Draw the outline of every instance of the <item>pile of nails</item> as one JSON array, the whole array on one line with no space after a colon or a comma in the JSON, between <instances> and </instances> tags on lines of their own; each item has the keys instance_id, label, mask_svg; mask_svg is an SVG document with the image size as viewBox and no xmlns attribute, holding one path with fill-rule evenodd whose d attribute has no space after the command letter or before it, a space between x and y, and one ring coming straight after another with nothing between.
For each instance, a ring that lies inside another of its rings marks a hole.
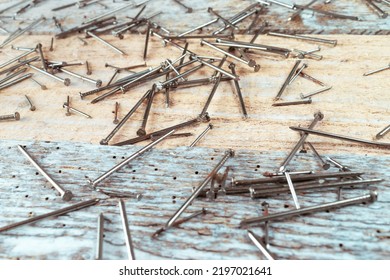
<instances>
[{"instance_id":1,"label":"pile of nails","mask_svg":"<svg viewBox=\"0 0 390 280\"><path fill-rule=\"evenodd\" d=\"M341 14L310 7L315 1L303 6L273 0L259 1L228 17L210 7L206 10L214 19L176 35L153 20L162 12L144 16L148 0L137 4L130 3L89 19L77 26L64 30L62 23L55 17L51 18L60 32L54 36L56 40L76 36L83 45L88 44L88 39L93 39L121 55L127 54L99 36L105 34L111 34L116 38L123 39L126 32L138 31L140 27L146 28L143 60L147 61L150 36L158 37L165 46L173 47L181 52L176 58L162 60L158 66L150 67L115 80L119 73L146 66L146 63L124 67L118 67L106 63L106 67L113 68L115 72L105 86L100 79L93 79L69 70L70 66L85 65L87 76L93 73L89 61L81 62L51 61L46 58L42 44L31 47L11 47L25 52L0 65L0 75L6 75L0 82L0 91L30 78L44 90L46 86L32 79L33 73L23 74L29 69L52 78L68 87L72 80L56 75L62 73L93 84L97 89L79 93L81 99L101 93L90 102L94 104L118 93L126 93L138 86L148 84L150 88L122 119L118 119L119 102L115 103L115 127L99 144L108 145L111 140L143 103L147 102L141 125L136 132L137 137L112 144L117 146L129 145L148 140L152 142L94 180L89 179L91 189L104 194L111 198L141 198L139 194L110 191L97 185L166 138L191 136L191 133L174 133L179 129L192 125L210 121L208 109L221 82L231 81L237 93L243 117L247 119L248 115L242 95L235 64L252 69L256 73L262 68L254 57L267 54L283 58L292 57L297 59L274 100L280 100L285 89L299 77L307 79L321 86L317 91L300 95L301 100L286 102L275 102L272 106L287 106L313 103L311 97L332 88L303 71L309 66L302 59L321 60L320 47L310 50L302 50L254 43L260 34L336 46L338 41L306 36L267 31L269 22L258 23L261 15L267 12L267 6L274 4L293 11L287 20L295 20L304 10L335 18L350 20L359 20L354 16ZM363 179L363 172L353 172L329 156L325 161L306 138L311 134L390 149L390 144L371 141L314 130L314 126L324 117L319 111L308 128L290 127L301 134L301 138L275 173L267 173L264 178L232 180L231 186L226 186L230 166L221 175L217 173L234 154L233 150L227 150L217 165L164 225L152 235L155 239L169 229L207 212L202 209L180 220L179 218L195 199L205 197L212 201L223 195L244 195L256 200L287 193L292 196L296 209L269 215L267 202L262 202L266 210L263 216L242 220L239 227L246 228L265 224L265 238L258 237L251 229L247 231L249 238L268 259L275 259L275 255L270 252L268 230L269 222L310 213L375 201L378 195L373 188L364 196L343 199L340 191L381 182L381 179ZM146 127L155 95L161 92L165 93L166 107L171 105L169 92L184 88L208 85L212 85L210 94L201 112L192 119L154 132L147 131ZM306 145L314 153L324 171L334 164L341 172L292 171L286 168L299 150L306 151ZM317 191L338 190L338 200L324 204L301 208L297 194ZM77 204L0 228L1 232L49 217L61 215L100 203L97 198ZM31 156L23 146L18 148L59 193L64 201L72 200L73 194L56 183ZM120 199L119 203L129 260L135 258L124 202ZM1 44L2 48L49 19L41 17L24 28L11 33ZM197 38L201 45L214 52L216 56L203 56L191 51L188 41ZM103 259L103 212L98 219L98 237L96 259ZM98 1L84 0L53 8L52 12L74 7L82 8L93 4L106 5ZM251 18L244 33L254 32L254 36L248 41L234 40L241 24ZM121 22L114 14L129 8L137 8L135 17ZM36 1L22 7L18 7L23 1L0 11L0 15L13 8L18 9L15 14L20 15L40 2ZM71 107L69 95L63 106L67 114L76 113L91 119L91 116ZM383 19L388 14L373 1L363 1ZM200 71L204 66L213 71L212 75L190 80L189 76ZM213 126L209 123L205 130L192 142L191 147L195 146ZM0 120L19 120L21 115L17 112L11 115L0 116ZM190 14L194 10L179 1L173 0ZM390 131L390 125L377 134L378 139ZM363 74L367 76L390 68L386 67ZM194 32L201 31L205 28L216 28L208 34ZM30 99L25 95L31 111L36 110ZM48 50L54 52L54 37ZM388 5L388 1L382 0L379 4ZM228 71L223 65L229 60Z\"/></svg>"}]
</instances>

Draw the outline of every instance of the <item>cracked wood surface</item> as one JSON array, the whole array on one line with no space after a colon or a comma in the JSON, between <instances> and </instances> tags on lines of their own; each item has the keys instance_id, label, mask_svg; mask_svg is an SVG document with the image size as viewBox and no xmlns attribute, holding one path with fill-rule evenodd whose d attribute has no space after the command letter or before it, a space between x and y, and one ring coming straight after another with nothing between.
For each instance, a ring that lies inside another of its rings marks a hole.
<instances>
[{"instance_id":1,"label":"cracked wood surface","mask_svg":"<svg viewBox=\"0 0 390 280\"><path fill-rule=\"evenodd\" d=\"M298 141L298 134L287 127L309 124L315 112L321 110L325 117L316 127L320 130L371 140L378 132L389 124L389 101L384 94L390 85L389 70L365 77L363 73L384 66L390 59L390 53L385 50L390 41L388 36L323 35L322 38L337 39L339 44L335 47L323 45L320 54L324 56L322 61L303 60L309 65L305 72L331 86L332 90L313 96L313 104L284 107L272 107L273 100L287 76L295 60L291 58L265 54L253 56L262 67L258 73L236 61L236 67L249 118L243 121L238 99L231 82L224 82L219 86L208 110L214 127L198 145L204 147L286 151ZM89 103L97 94L81 100L78 93L93 89L93 85L71 77L72 83L69 87L33 71L34 78L47 86L49 90L42 90L31 79L0 91L0 102L7 105L0 108L0 115L19 111L22 120L15 122L1 122L0 139L13 139L63 141L76 141L96 144L114 129L113 113L115 102L120 102L119 119L123 117L154 82L164 80L164 78L148 82L131 90L125 94L118 94L95 104ZM107 62L122 67L141 63L144 40L143 35L133 35L127 39L110 41L126 52L129 56L121 56L90 39L87 46L81 46L80 41L74 37L55 41L55 51L47 51L51 36L30 36L16 42L17 45L34 46L39 42L43 43L45 56L51 60L64 60L70 62L89 60L93 72L90 77L108 82L113 73L112 69L103 67ZM155 95L146 131L154 131L192 119L200 113L209 95L212 84L199 87L171 91L171 107L166 109L163 91ZM309 138L321 153L328 152L375 154L382 155L386 150L313 136ZM176 59L182 52L170 47L163 47L158 38L151 37L147 62L149 67L158 65L166 58ZM112 140L111 144L134 138L142 120L145 104L143 104ZM307 50L317 46L313 43L261 35L256 42L277 46ZM281 95L284 101L299 100L299 93L308 93L320 87L300 77ZM163 142L163 147L188 146L205 128L207 124L199 124L179 132L192 132L194 136ZM67 117L62 106L69 94L72 106L94 117L90 120L74 114ZM218 56L215 51L199 46L197 40L190 42L190 49L197 53ZM0 60L5 61L21 53L7 48L0 53ZM188 79L211 76L213 72L205 67ZM30 112L24 94L29 96L38 110ZM87 69L83 66L70 67L75 72L84 74ZM388 143L387 136L381 140ZM63 78L67 75L57 74ZM242 40L250 39L237 37Z\"/></svg>"},{"instance_id":2,"label":"cracked wood surface","mask_svg":"<svg viewBox=\"0 0 390 280\"><path fill-rule=\"evenodd\" d=\"M293 14L292 10L273 4L263 10L259 19L259 23L268 21L270 25L268 31L279 31L295 33L316 34L337 34L386 35L390 34L390 22L388 18L381 18L365 4L363 0L340 0L325 4L322 0L310 6L317 9L352 16L357 16L360 21L336 19L309 11L305 11L293 21L288 21L289 16ZM229 0L208 2L204 1L182 1L194 11L187 14L185 9L171 0L152 0L147 3L143 15L150 16L158 12L163 12L152 20L156 22L174 33L184 32L194 27L207 22L214 18L207 10L209 6L227 19L257 1L241 1ZM43 34L56 33L60 31L55 25L51 17L55 16L65 30L80 25L82 21L126 5L128 2L99 1L107 5L108 9L98 4L88 6L79 9L75 6L58 11L50 11L54 8L69 3L76 2L72 0L66 1L45 1L19 15L16 15L16 21L7 17L13 17L15 13L22 5L0 14L0 18L5 29L11 32L17 28L21 19L26 19L20 24L21 28L31 21L43 15L47 18L47 23L39 26L33 30L34 33ZM115 14L120 22L129 21L125 16L134 17L141 8L129 8ZM244 32L252 22L253 16L238 24L239 32ZM284 3L304 5L311 1L304 0L288 1ZM0 10L12 5L12 1L2 0L0 4ZM378 6L389 13L390 7L379 3ZM221 27L223 23L218 23L212 26Z\"/></svg>"},{"instance_id":3,"label":"cracked wood surface","mask_svg":"<svg viewBox=\"0 0 390 280\"><path fill-rule=\"evenodd\" d=\"M150 236L165 223L191 193L193 187L198 186L223 155L225 150L198 147L192 148L184 147L169 149L159 147L136 159L101 184L102 188L144 194L140 202L133 198L125 199L128 217L137 259L263 259L262 255L247 237L246 230L237 227L242 219L262 215L261 200L252 200L248 197L240 196L219 197L214 203L198 198L185 212L184 217L205 207L208 213L181 224L178 228L171 228L154 240ZM95 178L140 148L135 146L123 147L111 147L69 142L41 142L4 140L0 142L0 227L5 225L67 206L72 203L96 197L107 197L88 188L87 178ZM386 180L378 184L343 192L344 199L365 194L372 188L378 189L378 201L372 204L351 206L328 212L317 213L270 224L270 249L280 259L390 259L390 223L388 215L390 210L389 173L388 157L355 155L351 154L328 154L354 170L366 172L363 178L382 178ZM107 199L94 206L54 218L44 220L0 233L0 259L94 259L98 216L101 211L105 216L104 259L127 259L117 199ZM224 165L232 167L227 180L233 176L237 179L261 177L263 172L275 170L278 163L282 161L287 152L236 150L236 155ZM17 145L26 145L27 150L60 185L74 193L75 197L71 202L64 202L17 149ZM338 194L332 191L297 194L302 207L335 201ZM309 153L296 156L291 165L292 169L321 171L316 159ZM295 208L290 194L266 200L270 205L270 214ZM255 233L263 235L262 227L252 227ZM328 171L337 171L333 167Z\"/></svg>"}]
</instances>

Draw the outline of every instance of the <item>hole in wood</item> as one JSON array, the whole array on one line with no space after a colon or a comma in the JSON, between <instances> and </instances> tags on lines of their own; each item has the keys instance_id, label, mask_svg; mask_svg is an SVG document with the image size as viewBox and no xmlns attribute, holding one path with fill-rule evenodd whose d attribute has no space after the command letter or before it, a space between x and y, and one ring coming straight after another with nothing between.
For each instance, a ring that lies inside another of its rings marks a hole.
<instances>
[{"instance_id":1,"label":"hole in wood","mask_svg":"<svg viewBox=\"0 0 390 280\"><path fill-rule=\"evenodd\" d=\"M153 169L156 171L158 171L158 168Z\"/></svg>"},{"instance_id":2,"label":"hole in wood","mask_svg":"<svg viewBox=\"0 0 390 280\"><path fill-rule=\"evenodd\" d=\"M34 173L37 175L39 175L39 172Z\"/></svg>"},{"instance_id":3,"label":"hole in wood","mask_svg":"<svg viewBox=\"0 0 390 280\"><path fill-rule=\"evenodd\" d=\"M47 198L46 196L45 200L49 200L48 196Z\"/></svg>"},{"instance_id":4,"label":"hole in wood","mask_svg":"<svg viewBox=\"0 0 390 280\"><path fill-rule=\"evenodd\" d=\"M173 176L173 180L176 180L177 179L176 175L174 178Z\"/></svg>"},{"instance_id":5,"label":"hole in wood","mask_svg":"<svg viewBox=\"0 0 390 280\"><path fill-rule=\"evenodd\" d=\"M116 156L113 156L113 159L116 159Z\"/></svg>"},{"instance_id":6,"label":"hole in wood","mask_svg":"<svg viewBox=\"0 0 390 280\"><path fill-rule=\"evenodd\" d=\"M209 158L212 160L214 160L214 157Z\"/></svg>"},{"instance_id":7,"label":"hole in wood","mask_svg":"<svg viewBox=\"0 0 390 280\"><path fill-rule=\"evenodd\" d=\"M198 174L200 173L197 171L195 171L196 176Z\"/></svg>"},{"instance_id":8,"label":"hole in wood","mask_svg":"<svg viewBox=\"0 0 390 280\"><path fill-rule=\"evenodd\" d=\"M28 195L25 195L26 198L28 198Z\"/></svg>"},{"instance_id":9,"label":"hole in wood","mask_svg":"<svg viewBox=\"0 0 390 280\"><path fill-rule=\"evenodd\" d=\"M61 147L56 147L57 150L61 149L59 148Z\"/></svg>"},{"instance_id":10,"label":"hole in wood","mask_svg":"<svg viewBox=\"0 0 390 280\"><path fill-rule=\"evenodd\" d=\"M262 167L260 165L256 165L257 169L258 168Z\"/></svg>"},{"instance_id":11,"label":"hole in wood","mask_svg":"<svg viewBox=\"0 0 390 280\"><path fill-rule=\"evenodd\" d=\"M17 188L19 188L19 186L14 187Z\"/></svg>"},{"instance_id":12,"label":"hole in wood","mask_svg":"<svg viewBox=\"0 0 390 280\"><path fill-rule=\"evenodd\" d=\"M60 171L59 169L58 173L62 173L61 169Z\"/></svg>"},{"instance_id":13,"label":"hole in wood","mask_svg":"<svg viewBox=\"0 0 390 280\"><path fill-rule=\"evenodd\" d=\"M341 244L340 242L339 247L342 248L343 246L342 242Z\"/></svg>"},{"instance_id":14,"label":"hole in wood","mask_svg":"<svg viewBox=\"0 0 390 280\"><path fill-rule=\"evenodd\" d=\"M134 172L136 172L136 170L131 171Z\"/></svg>"},{"instance_id":15,"label":"hole in wood","mask_svg":"<svg viewBox=\"0 0 390 280\"><path fill-rule=\"evenodd\" d=\"M172 199L176 199L176 196L172 196Z\"/></svg>"},{"instance_id":16,"label":"hole in wood","mask_svg":"<svg viewBox=\"0 0 390 280\"><path fill-rule=\"evenodd\" d=\"M289 206L290 205L286 204L285 203L284 208L289 208Z\"/></svg>"}]
</instances>

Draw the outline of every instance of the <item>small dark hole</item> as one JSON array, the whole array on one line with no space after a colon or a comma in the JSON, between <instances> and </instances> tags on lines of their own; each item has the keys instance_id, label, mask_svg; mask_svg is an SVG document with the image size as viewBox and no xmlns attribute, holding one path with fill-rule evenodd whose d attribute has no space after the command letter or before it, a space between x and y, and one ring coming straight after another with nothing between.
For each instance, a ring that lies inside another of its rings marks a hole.
<instances>
[{"instance_id":1,"label":"small dark hole","mask_svg":"<svg viewBox=\"0 0 390 280\"><path fill-rule=\"evenodd\" d=\"M341 244L340 242L339 247L342 248L343 246L342 242Z\"/></svg>"},{"instance_id":2,"label":"small dark hole","mask_svg":"<svg viewBox=\"0 0 390 280\"><path fill-rule=\"evenodd\" d=\"M123 156L120 158L125 159L125 157Z\"/></svg>"},{"instance_id":3,"label":"small dark hole","mask_svg":"<svg viewBox=\"0 0 390 280\"><path fill-rule=\"evenodd\" d=\"M199 172L197 171L195 171L195 174L199 174Z\"/></svg>"},{"instance_id":4,"label":"small dark hole","mask_svg":"<svg viewBox=\"0 0 390 280\"><path fill-rule=\"evenodd\" d=\"M376 230L377 233L381 233L381 231L380 230Z\"/></svg>"},{"instance_id":5,"label":"small dark hole","mask_svg":"<svg viewBox=\"0 0 390 280\"><path fill-rule=\"evenodd\" d=\"M26 198L28 198L28 195L25 195Z\"/></svg>"},{"instance_id":6,"label":"small dark hole","mask_svg":"<svg viewBox=\"0 0 390 280\"><path fill-rule=\"evenodd\" d=\"M116 156L113 156L113 159L116 159Z\"/></svg>"},{"instance_id":7,"label":"small dark hole","mask_svg":"<svg viewBox=\"0 0 390 280\"><path fill-rule=\"evenodd\" d=\"M211 157L211 160L214 160L214 157Z\"/></svg>"},{"instance_id":8,"label":"small dark hole","mask_svg":"<svg viewBox=\"0 0 390 280\"><path fill-rule=\"evenodd\" d=\"M289 208L289 205L286 204L285 203L284 208Z\"/></svg>"},{"instance_id":9,"label":"small dark hole","mask_svg":"<svg viewBox=\"0 0 390 280\"><path fill-rule=\"evenodd\" d=\"M37 175L39 175L39 172L34 173Z\"/></svg>"},{"instance_id":10,"label":"small dark hole","mask_svg":"<svg viewBox=\"0 0 390 280\"><path fill-rule=\"evenodd\" d=\"M103 234L103 238L105 238L105 234Z\"/></svg>"},{"instance_id":11,"label":"small dark hole","mask_svg":"<svg viewBox=\"0 0 390 280\"><path fill-rule=\"evenodd\" d=\"M325 211L328 213L330 213L330 211L328 210Z\"/></svg>"},{"instance_id":12,"label":"small dark hole","mask_svg":"<svg viewBox=\"0 0 390 280\"><path fill-rule=\"evenodd\" d=\"M26 148L26 145L23 145L23 148Z\"/></svg>"},{"instance_id":13,"label":"small dark hole","mask_svg":"<svg viewBox=\"0 0 390 280\"><path fill-rule=\"evenodd\" d=\"M29 215L32 215L33 213L34 212L29 212Z\"/></svg>"},{"instance_id":14,"label":"small dark hole","mask_svg":"<svg viewBox=\"0 0 390 280\"><path fill-rule=\"evenodd\" d=\"M83 168L79 167L77 168L80 170Z\"/></svg>"},{"instance_id":15,"label":"small dark hole","mask_svg":"<svg viewBox=\"0 0 390 280\"><path fill-rule=\"evenodd\" d=\"M15 178L17 176L13 175L12 174L12 178Z\"/></svg>"},{"instance_id":16,"label":"small dark hole","mask_svg":"<svg viewBox=\"0 0 390 280\"><path fill-rule=\"evenodd\" d=\"M176 180L177 178L178 177L173 177L173 180Z\"/></svg>"},{"instance_id":17,"label":"small dark hole","mask_svg":"<svg viewBox=\"0 0 390 280\"><path fill-rule=\"evenodd\" d=\"M172 203L175 204L176 202L176 200L173 200Z\"/></svg>"},{"instance_id":18,"label":"small dark hole","mask_svg":"<svg viewBox=\"0 0 390 280\"><path fill-rule=\"evenodd\" d=\"M158 168L153 169L156 171L158 171Z\"/></svg>"},{"instance_id":19,"label":"small dark hole","mask_svg":"<svg viewBox=\"0 0 390 280\"><path fill-rule=\"evenodd\" d=\"M136 172L136 170L131 171L134 172Z\"/></svg>"},{"instance_id":20,"label":"small dark hole","mask_svg":"<svg viewBox=\"0 0 390 280\"><path fill-rule=\"evenodd\" d=\"M366 205L366 202L361 203L364 205Z\"/></svg>"},{"instance_id":21,"label":"small dark hole","mask_svg":"<svg viewBox=\"0 0 390 280\"><path fill-rule=\"evenodd\" d=\"M61 225L64 227L67 225L65 224Z\"/></svg>"},{"instance_id":22,"label":"small dark hole","mask_svg":"<svg viewBox=\"0 0 390 280\"><path fill-rule=\"evenodd\" d=\"M259 168L262 166L258 165L255 167Z\"/></svg>"},{"instance_id":23,"label":"small dark hole","mask_svg":"<svg viewBox=\"0 0 390 280\"><path fill-rule=\"evenodd\" d=\"M59 148L61 147L56 147L57 150L61 149Z\"/></svg>"},{"instance_id":24,"label":"small dark hole","mask_svg":"<svg viewBox=\"0 0 390 280\"><path fill-rule=\"evenodd\" d=\"M176 196L172 196L172 199L176 199Z\"/></svg>"},{"instance_id":25,"label":"small dark hole","mask_svg":"<svg viewBox=\"0 0 390 280\"><path fill-rule=\"evenodd\" d=\"M17 188L19 188L19 186L14 187Z\"/></svg>"},{"instance_id":26,"label":"small dark hole","mask_svg":"<svg viewBox=\"0 0 390 280\"><path fill-rule=\"evenodd\" d=\"M46 196L45 200L49 200L48 196L47 198Z\"/></svg>"},{"instance_id":27,"label":"small dark hole","mask_svg":"<svg viewBox=\"0 0 390 280\"><path fill-rule=\"evenodd\" d=\"M58 173L62 173L61 169L60 171L59 169Z\"/></svg>"},{"instance_id":28,"label":"small dark hole","mask_svg":"<svg viewBox=\"0 0 390 280\"><path fill-rule=\"evenodd\" d=\"M258 171L257 167L255 170L254 168L254 171Z\"/></svg>"},{"instance_id":29,"label":"small dark hole","mask_svg":"<svg viewBox=\"0 0 390 280\"><path fill-rule=\"evenodd\" d=\"M135 180L135 177L132 177L133 180Z\"/></svg>"},{"instance_id":30,"label":"small dark hole","mask_svg":"<svg viewBox=\"0 0 390 280\"><path fill-rule=\"evenodd\" d=\"M11 149L11 147L8 147L8 149Z\"/></svg>"}]
</instances>

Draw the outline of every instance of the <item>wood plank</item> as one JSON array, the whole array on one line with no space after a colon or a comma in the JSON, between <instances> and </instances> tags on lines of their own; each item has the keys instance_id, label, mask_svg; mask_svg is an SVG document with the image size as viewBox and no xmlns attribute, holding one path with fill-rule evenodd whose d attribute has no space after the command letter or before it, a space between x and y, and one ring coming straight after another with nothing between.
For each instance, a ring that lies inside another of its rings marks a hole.
<instances>
[{"instance_id":1,"label":"wood plank","mask_svg":"<svg viewBox=\"0 0 390 280\"><path fill-rule=\"evenodd\" d=\"M338 39L337 47L322 46L323 61L303 60L310 66L304 71L334 88L314 97L312 105L272 107L273 100L294 63L294 59L262 54L254 57L262 67L258 73L237 62L237 72L240 77L240 84L249 115L249 119L243 120L237 96L230 82L221 83L208 110L214 128L198 145L207 147L281 151L289 150L298 139L298 134L287 128L292 125L307 125L312 120L314 112L321 110L325 116L318 129L367 139L371 139L383 128L389 124L389 104L383 93L390 87L389 70L365 78L362 74L370 70L382 67L390 60L390 54L383 49L389 45L389 36L322 35L321 38ZM120 103L119 119L123 117L156 80L133 89L125 94L118 94L96 104L89 103L95 96L80 100L79 92L95 88L90 84L71 77L72 83L69 87L36 72L33 77L47 86L49 90L43 91L32 81L25 81L20 84L0 91L0 103L7 105L0 108L0 115L16 112L22 114L19 122L1 122L1 139L21 139L59 141L77 141L97 144L114 129L112 110L116 101ZM92 78L102 80L105 84L111 77L113 70L103 66L108 62L121 67L142 63L144 37L134 35L128 40L114 40L114 44L129 54L124 58L92 40L87 46L81 46L77 38L73 38L55 41L55 52L47 51L51 36L30 36L14 44L34 47L39 41L44 45L45 55L52 60L64 60L70 62L89 60L93 71ZM201 112L211 90L211 85L171 91L172 106L166 109L164 93L156 94L146 131L155 131L193 118ZM309 138L322 153L366 153L382 155L388 151L314 136ZM157 66L166 58L174 59L181 54L178 50L162 46L158 38L151 37L148 66ZM112 140L113 144L136 136L136 132L140 125L145 104L142 106ZM262 35L256 42L277 46L307 50L313 48L316 44ZM299 77L281 96L286 101L299 99L299 93L307 93L320 87ZM193 137L180 138L164 143L162 147L188 146L205 127L205 123L182 131L193 132ZM72 106L91 115L92 120L76 115L67 117L62 107L67 95L71 96ZM189 47L197 53L215 56L220 54L205 47L201 47L194 40ZM0 61L6 61L21 52L7 49L0 54ZM204 68L191 78L211 76L212 71ZM37 108L34 112L29 111L25 93L29 96ZM85 74L85 66L71 67L74 72ZM382 141L389 141L387 135ZM237 38L243 40L250 38Z\"/></svg>"},{"instance_id":2,"label":"wood plank","mask_svg":"<svg viewBox=\"0 0 390 280\"><path fill-rule=\"evenodd\" d=\"M358 21L339 19L334 19L327 16L314 14L310 11L306 11L293 22L287 20L293 11L274 4L265 9L260 18L260 22L268 21L270 25L269 30L276 31L295 32L311 34L373 34L390 35L390 24L388 18L381 18L369 8L361 0L338 0L325 5L323 0L311 6L321 10L360 17ZM171 0L148 1L144 14L149 16L157 12L163 12L153 20L174 33L183 32L201 24L208 22L214 18L207 10L210 5L227 19L257 1L242 1L238 4L235 0L209 2L205 1L183 1L189 6L193 8L193 13L185 13L185 9ZM21 14L16 16L16 21L10 18L2 18L1 16L8 16L13 17L18 8L15 8L3 13L0 17L5 28L10 31L14 30L20 25L25 27L26 23L43 15L47 18L47 23L33 30L39 34L50 34L59 32L52 19L53 16L57 18L65 30L78 25L87 18L91 18L128 4L123 2L101 1L110 8L106 9L98 4L88 6L80 9L75 6L70 8L54 12L50 10L67 3L76 2L72 0L59 2L54 1L41 3ZM126 16L135 16L140 8L130 8L115 14L121 22L128 20ZM250 25L252 17L238 25L241 33ZM281 2L304 5L311 1L303 0ZM11 5L13 1L1 1L0 10ZM378 4L384 10L389 12L388 5ZM213 26L221 27L223 23L219 23Z\"/></svg>"},{"instance_id":3,"label":"wood plank","mask_svg":"<svg viewBox=\"0 0 390 280\"><path fill-rule=\"evenodd\" d=\"M223 150L200 147L191 148L183 147L172 149L160 147L131 162L129 166L114 174L100 185L118 191L127 191L144 194L142 200L126 199L127 212L137 259L258 259L263 257L247 237L245 230L237 228L243 218L262 215L261 200L252 200L247 197L234 196L220 197L213 203L199 198L186 210L187 215L204 207L210 212L204 216L199 217L167 231L156 240L152 240L151 236L178 208L191 193L192 187L198 186L223 155ZM106 197L87 187L86 177L95 178L137 150L137 146L123 147L98 146L83 143L22 141L2 140L0 144L0 227L21 220L69 205L61 199L17 149L17 145L23 145L58 183L75 194L74 202L96 197ZM387 214L390 210L390 194L387 181L368 187L378 189L378 201L372 204L352 206L328 212L319 213L270 224L271 251L280 259L389 259L390 222ZM95 252L96 227L98 214L103 211L108 220L105 224L104 259L123 259L127 257L116 199L108 199L95 206L55 218L41 221L5 232L0 234L0 259L93 259ZM232 170L228 178L259 178L264 171L274 171L287 152L268 151L236 150L236 156L226 163ZM389 173L388 157L347 154L329 154L356 171L366 172L365 178L386 178ZM335 192L327 192L298 194L303 207L337 200ZM317 160L310 154L299 154L292 163L292 169L320 171ZM293 201L288 194L267 200L270 205L270 214L294 208ZM352 197L367 193L364 189L344 190L344 198ZM262 228L252 228L257 234L262 235ZM333 167L328 171L338 171Z\"/></svg>"}]
</instances>

